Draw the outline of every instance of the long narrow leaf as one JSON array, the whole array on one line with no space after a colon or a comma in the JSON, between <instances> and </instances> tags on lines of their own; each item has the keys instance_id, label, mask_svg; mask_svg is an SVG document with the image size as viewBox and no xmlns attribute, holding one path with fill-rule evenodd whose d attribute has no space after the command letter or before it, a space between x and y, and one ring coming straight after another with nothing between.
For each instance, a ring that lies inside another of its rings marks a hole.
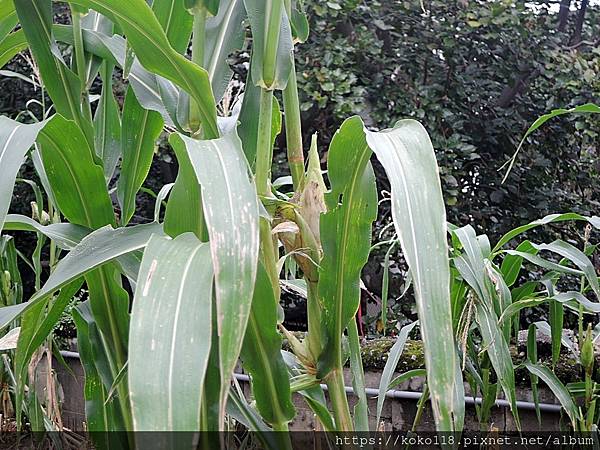
<instances>
[{"instance_id":1,"label":"long narrow leaf","mask_svg":"<svg viewBox=\"0 0 600 450\"><path fill-rule=\"evenodd\" d=\"M170 143L182 153L186 148L198 181L202 187L202 198L215 275L215 286L221 374L221 400L223 408L229 386L229 381L239 355L250 311L258 261L259 231L258 227L259 213L256 189L248 174L248 166L244 156L239 138L234 134L215 140L207 141L199 141L181 135L173 134Z\"/></svg>"},{"instance_id":2,"label":"long narrow leaf","mask_svg":"<svg viewBox=\"0 0 600 450\"><path fill-rule=\"evenodd\" d=\"M376 133L365 131L367 142L382 164L391 183L392 216L402 249L412 274L422 339L425 343L425 355L427 378L436 425L438 431L461 431L464 419L464 388L453 335L450 296L450 279L445 212L436 158L431 142L425 130L419 123L412 120L402 120L392 129Z\"/></svg>"},{"instance_id":3,"label":"long narrow leaf","mask_svg":"<svg viewBox=\"0 0 600 450\"><path fill-rule=\"evenodd\" d=\"M202 243L190 232L173 239L155 236L151 238L146 249L141 269L140 278L135 295L130 333L130 353L128 374L135 431L195 431L200 429L200 406L203 382L207 366L211 340L211 304L213 271L209 263L210 253L208 245ZM171 439L178 440L178 434L147 435L148 442L144 445L144 438L137 444L144 447L150 444L154 448L168 448ZM177 442L183 446L182 440L194 437L183 434Z\"/></svg>"}]
</instances>

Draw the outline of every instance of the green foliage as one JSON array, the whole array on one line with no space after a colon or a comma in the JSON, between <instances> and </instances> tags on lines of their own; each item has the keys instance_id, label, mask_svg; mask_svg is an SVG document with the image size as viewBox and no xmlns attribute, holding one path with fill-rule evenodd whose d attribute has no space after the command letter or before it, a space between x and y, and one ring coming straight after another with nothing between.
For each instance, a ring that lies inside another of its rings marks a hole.
<instances>
[{"instance_id":1,"label":"green foliage","mask_svg":"<svg viewBox=\"0 0 600 450\"><path fill-rule=\"evenodd\" d=\"M354 0L327 2L308 0L305 5L311 24L311 35L296 57L299 74L300 100L306 119L305 142L313 132L334 129L350 113L359 113L367 124L383 128L399 118L412 117L424 122L436 149L450 222L466 223L473 219L483 229L495 236L522 223L556 211L573 211L588 215L597 208L599 168L596 159L600 129L596 119L585 115L557 118L527 140L508 180L501 184L505 171L497 171L514 153L521 137L534 120L551 109L573 107L600 98L600 48L596 45L583 45L574 49L565 44L573 33L574 13L565 32L557 32L558 18L543 2L517 3L477 1L457 2L408 0L358 2ZM595 42L594 27L600 16L598 6L589 5L583 28L583 41ZM536 9L525 6L532 3Z\"/></svg>"}]
</instances>

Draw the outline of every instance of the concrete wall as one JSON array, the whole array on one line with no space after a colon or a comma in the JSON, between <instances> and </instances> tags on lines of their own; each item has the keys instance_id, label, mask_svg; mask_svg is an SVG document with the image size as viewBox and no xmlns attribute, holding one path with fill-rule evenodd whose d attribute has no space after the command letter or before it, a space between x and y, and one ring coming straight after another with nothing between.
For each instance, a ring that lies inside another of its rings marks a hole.
<instances>
[{"instance_id":1,"label":"concrete wall","mask_svg":"<svg viewBox=\"0 0 600 450\"><path fill-rule=\"evenodd\" d=\"M84 381L84 374L79 358L65 357L71 372L56 362L53 364L64 393L64 401L62 408L64 425L73 430L85 430L85 403L83 395ZM382 411L383 428L387 431L406 431L411 429L417 408L417 400L387 398ZM547 412L542 414L542 423L540 428L534 410L519 409L519 413L523 431L559 430L560 412ZM315 430L315 417L300 395L294 395L294 400L297 410L297 415L291 425L291 429L296 431ZM500 431L516 431L513 417L508 408L495 406L492 413L491 425ZM466 406L465 430L478 431L480 427L473 404ZM431 408L427 405L417 431L435 431L434 422ZM421 392L423 387L423 378L415 378L397 387L401 391ZM366 371L365 375L366 387L378 389L381 371ZM551 391L540 383L539 388L540 402L548 404L558 404ZM369 398L369 409L372 429L378 429L375 422L377 398ZM530 389L518 388L517 399L529 402L533 401ZM352 386L350 371L345 371L346 386ZM46 364L41 363L39 377L44 376ZM350 394L349 399L352 408L357 398ZM250 386L245 382L244 387L246 393L250 395ZM465 385L465 391L469 394L469 388Z\"/></svg>"}]
</instances>

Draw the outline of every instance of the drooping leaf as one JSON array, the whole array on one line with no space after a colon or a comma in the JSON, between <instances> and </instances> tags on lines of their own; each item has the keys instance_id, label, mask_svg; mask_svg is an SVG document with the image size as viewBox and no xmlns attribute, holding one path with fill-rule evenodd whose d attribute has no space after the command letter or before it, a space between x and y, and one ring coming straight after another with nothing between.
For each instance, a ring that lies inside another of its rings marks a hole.
<instances>
[{"instance_id":1,"label":"drooping leaf","mask_svg":"<svg viewBox=\"0 0 600 450\"><path fill-rule=\"evenodd\" d=\"M531 125L521 140L515 152L509 161L505 165L505 167L508 163L508 168L503 180L503 182L506 180L513 166L517 156L525 141L529 136L543 125L549 120L553 118L561 115L579 113L593 113L600 114L600 107L592 103L588 103L586 104L577 106L573 108L567 109L562 108L553 110L549 113L541 116Z\"/></svg>"},{"instance_id":2,"label":"drooping leaf","mask_svg":"<svg viewBox=\"0 0 600 450\"><path fill-rule=\"evenodd\" d=\"M198 104L203 124L203 129L206 138L211 139L219 136L216 118L216 108L209 81L207 72L178 53L171 45L161 25L145 0L130 0L126 2L119 0L69 0L70 3L94 9L112 19L122 29L141 64L148 70L172 81L191 95Z\"/></svg>"},{"instance_id":3,"label":"drooping leaf","mask_svg":"<svg viewBox=\"0 0 600 450\"><path fill-rule=\"evenodd\" d=\"M526 360L521 364L533 374L537 376L546 383L560 402L563 408L569 417L574 428L575 424L580 416L579 411L571 396L566 388L560 381L552 371L545 367Z\"/></svg>"},{"instance_id":4,"label":"drooping leaf","mask_svg":"<svg viewBox=\"0 0 600 450\"><path fill-rule=\"evenodd\" d=\"M175 239L153 236L147 246L142 263L140 278L135 295L130 332L130 350L128 376L135 431L195 431L200 429L200 414L202 387L207 367L211 341L211 305L213 277L209 246L201 242L190 232L179 236ZM180 445L185 444L180 440L193 439L194 435L184 434L180 435L163 433L146 437L153 448L168 448L172 438Z\"/></svg>"},{"instance_id":5,"label":"drooping leaf","mask_svg":"<svg viewBox=\"0 0 600 450\"><path fill-rule=\"evenodd\" d=\"M121 224L127 224L135 212L135 201L137 193L148 175L154 154L157 140L163 128L163 120L157 112L147 110L142 107L134 94L133 90L129 88L126 95L123 110L123 117L122 146L123 157L120 176L117 188L118 197L121 208Z\"/></svg>"},{"instance_id":6,"label":"drooping leaf","mask_svg":"<svg viewBox=\"0 0 600 450\"><path fill-rule=\"evenodd\" d=\"M516 228L503 235L492 250L493 253L497 253L504 245L517 236L536 227L565 221L586 221L597 229L600 229L600 217L594 216L588 217L575 213L566 213L562 214L553 214L549 215L525 225Z\"/></svg>"},{"instance_id":7,"label":"drooping leaf","mask_svg":"<svg viewBox=\"0 0 600 450\"><path fill-rule=\"evenodd\" d=\"M0 165L2 172L0 179L0 230L2 230L4 223L12 198L13 190L17 175L28 151L35 141L40 130L45 126L45 122L31 125L27 125L19 123L5 117L0 117Z\"/></svg>"},{"instance_id":8,"label":"drooping leaf","mask_svg":"<svg viewBox=\"0 0 600 450\"><path fill-rule=\"evenodd\" d=\"M26 216L14 214L8 214L4 224L4 230L11 231L23 231L38 232L42 234L55 242L59 248L70 250L74 247L89 233L89 229L81 226L67 223L57 223L44 226L30 218Z\"/></svg>"},{"instance_id":9,"label":"drooping leaf","mask_svg":"<svg viewBox=\"0 0 600 450\"><path fill-rule=\"evenodd\" d=\"M562 240L557 240L549 244L532 244L537 251L550 251L556 253L574 263L585 276L587 279L595 294L600 298L600 286L594 265L588 257L583 252L572 245Z\"/></svg>"},{"instance_id":10,"label":"drooping leaf","mask_svg":"<svg viewBox=\"0 0 600 450\"><path fill-rule=\"evenodd\" d=\"M162 228L160 224L152 223L125 228L114 229L108 226L97 230L87 236L64 258L58 263L55 269L42 288L32 296L28 302L12 307L0 308L0 329L6 326L26 309L32 306L37 302L42 300L67 284L90 271L119 257L145 247L151 235L162 233Z\"/></svg>"},{"instance_id":11,"label":"drooping leaf","mask_svg":"<svg viewBox=\"0 0 600 450\"><path fill-rule=\"evenodd\" d=\"M227 394L230 377L238 358L250 310L258 262L259 232L258 222L259 218L258 202L255 187L248 174L248 166L241 147L241 142L236 134L227 135L219 139L207 141L200 141L182 135L172 134L170 141L180 154L187 151L198 181L202 187L202 199L215 276L215 289L217 313L221 375L221 401L223 407Z\"/></svg>"},{"instance_id":12,"label":"drooping leaf","mask_svg":"<svg viewBox=\"0 0 600 450\"><path fill-rule=\"evenodd\" d=\"M422 339L426 344L424 349L428 383L437 429L441 431L462 431L464 416L464 396L461 372L453 336L450 297L450 285L445 212L435 153L426 131L419 123L412 120L401 120L392 129L376 133L365 131L367 142L382 164L391 183L392 216L404 255L411 270Z\"/></svg>"}]
</instances>

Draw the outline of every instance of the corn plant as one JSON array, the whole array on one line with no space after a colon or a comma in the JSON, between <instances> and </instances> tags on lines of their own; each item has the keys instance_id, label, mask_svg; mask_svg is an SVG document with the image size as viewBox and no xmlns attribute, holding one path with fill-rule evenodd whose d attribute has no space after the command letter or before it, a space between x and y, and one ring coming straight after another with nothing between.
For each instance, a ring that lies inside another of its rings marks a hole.
<instances>
[{"instance_id":1,"label":"corn plant","mask_svg":"<svg viewBox=\"0 0 600 450\"><path fill-rule=\"evenodd\" d=\"M53 102L43 115L22 122L0 117L0 226L5 231L33 231L49 241L55 256L50 273L28 301L0 308L0 326L22 322L15 363L17 409L20 416L28 363L74 294L85 284L90 298L74 308L79 350L85 370L87 430L178 431L225 430L230 415L254 430L286 430L295 413L291 400L291 391L300 391L326 430L368 430L366 397L355 315L359 305L360 272L368 258L372 224L377 214L377 193L371 158L378 157L391 182L394 226L412 275L426 360L428 387L438 430L461 431L464 413L463 383L452 329L446 219L434 151L424 127L412 120L402 120L384 132L369 131L358 116L343 122L329 146L326 181L321 172L317 140L313 140L305 166L294 58L295 47L305 40L309 29L300 1L216 0L69 0L71 24L54 24L52 0L1 0L0 5L0 66L24 50L32 54L41 87ZM180 165L176 181L159 192L155 221L130 226L138 194L149 172L159 134L165 133ZM14 182L25 157L33 161L47 200L47 210L33 218L8 213ZM299 342L283 328L279 304L281 282L301 285L307 291L308 335ZM244 46L243 22L248 20L252 37L252 57L243 96L230 109L228 55ZM284 123L292 192L272 181L271 170L275 139ZM253 406L230 387L239 359L251 378ZM350 412L343 381L346 339L359 405ZM116 99L112 80L120 74L127 86L122 107ZM145 444L117 435L97 444L101 446ZM282 334L289 337L293 353L286 360L281 352ZM320 382L328 385L332 411L327 408ZM274 448L290 448L289 438L284 435ZM94 81L101 81L99 96L91 96ZM159 209L166 199L164 221Z\"/></svg>"}]
</instances>

